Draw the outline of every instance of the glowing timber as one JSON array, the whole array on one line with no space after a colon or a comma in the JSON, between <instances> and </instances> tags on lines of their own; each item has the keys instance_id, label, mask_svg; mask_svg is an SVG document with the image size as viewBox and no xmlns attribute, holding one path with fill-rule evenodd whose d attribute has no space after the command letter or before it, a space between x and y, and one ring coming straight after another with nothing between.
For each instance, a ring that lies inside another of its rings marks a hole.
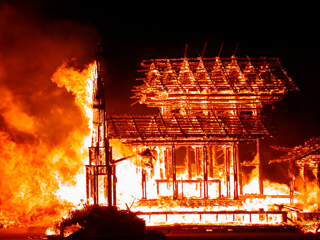
<instances>
[{"instance_id":1,"label":"glowing timber","mask_svg":"<svg viewBox=\"0 0 320 240\"><path fill-rule=\"evenodd\" d=\"M263 107L281 100L287 92L298 89L283 69L278 59L262 58L256 59L230 57L232 58L205 58L157 59L142 61L145 77L140 79L145 83L133 90L138 101L150 107L159 107L159 114L155 115L134 116L130 115L105 115L106 127L105 133L108 139L118 139L133 149L132 155L137 168L137 173L141 174L140 183L140 193L135 192L138 203L160 197L170 192L169 196L176 202L181 199L190 198L186 189L188 185L195 185L201 189L193 193L204 203L207 199L219 199L221 203L231 201L237 202L239 198L243 198L243 173L242 169L248 166L258 168L259 186L259 197L263 196L263 185L261 175L260 152L260 139L266 137L272 137L276 134L261 113ZM256 158L250 162L240 160L239 149L241 144L252 143L256 144ZM115 167L109 171L106 167L114 166L117 161L113 161L109 150L105 154L109 159L105 164L106 171L101 171L102 175L109 172L108 177L115 177ZM111 179L108 183L108 197L116 195L115 181ZM140 152L149 152L148 161L143 161ZM254 211L243 212L250 219ZM235 217L237 212L227 212ZM109 200L112 204L116 205L115 200ZM276 213L283 216L281 210ZM165 184L165 191L160 187ZM284 216L281 221L287 221ZM99 170L94 174L99 175ZM126 159L125 155L120 159Z\"/></svg>"},{"instance_id":2,"label":"glowing timber","mask_svg":"<svg viewBox=\"0 0 320 240\"><path fill-rule=\"evenodd\" d=\"M99 188L101 181L104 186L104 196L101 197L107 200L109 206L113 206L116 204L115 167L112 161L112 149L109 142L106 125L105 99L104 94L104 81L102 75L102 71L99 52L96 61L96 71L95 78L93 82L93 119L92 142L91 147L89 147L89 165L86 165L86 186L87 204L89 204L91 199L93 199L93 205L99 205L99 194L100 190Z\"/></svg>"},{"instance_id":3,"label":"glowing timber","mask_svg":"<svg viewBox=\"0 0 320 240\"><path fill-rule=\"evenodd\" d=\"M139 217L144 219L149 225L173 224L177 222L180 222L184 224L191 224L193 223L209 225L207 224L216 225L223 223L226 224L230 223L242 225L247 224L266 224L270 223L276 225L287 222L287 211L246 211L240 210L238 211L197 211L173 212L145 212L141 214L137 213ZM178 217L180 221L176 221Z\"/></svg>"}]
</instances>

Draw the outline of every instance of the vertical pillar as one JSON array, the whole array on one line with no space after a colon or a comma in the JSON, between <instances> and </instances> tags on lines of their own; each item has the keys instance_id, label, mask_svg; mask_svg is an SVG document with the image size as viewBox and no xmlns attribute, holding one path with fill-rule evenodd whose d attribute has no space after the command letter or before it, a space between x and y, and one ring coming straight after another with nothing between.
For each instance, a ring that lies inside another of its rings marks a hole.
<instances>
[{"instance_id":1,"label":"vertical pillar","mask_svg":"<svg viewBox=\"0 0 320 240\"><path fill-rule=\"evenodd\" d=\"M303 182L303 191L304 201L306 204L307 200L307 177L306 164L304 163L302 168L303 174L302 172Z\"/></svg>"},{"instance_id":2,"label":"vertical pillar","mask_svg":"<svg viewBox=\"0 0 320 240\"><path fill-rule=\"evenodd\" d=\"M160 179L164 179L165 178L164 175L165 177L164 173L165 175L164 170L164 157L162 159L161 155L163 154L163 157L164 155L163 147L160 147L159 145L158 158L157 158L159 161L159 171Z\"/></svg>"},{"instance_id":3,"label":"vertical pillar","mask_svg":"<svg viewBox=\"0 0 320 240\"><path fill-rule=\"evenodd\" d=\"M192 169L191 154L191 146L186 146L186 151L187 161L188 169L187 167L188 171L188 180L191 180L192 178Z\"/></svg>"},{"instance_id":4,"label":"vertical pillar","mask_svg":"<svg viewBox=\"0 0 320 240\"><path fill-rule=\"evenodd\" d=\"M205 144L203 147L203 178L204 184L203 188L204 198L208 198L208 175L207 166L208 162L207 159L207 147Z\"/></svg>"},{"instance_id":5,"label":"vertical pillar","mask_svg":"<svg viewBox=\"0 0 320 240\"><path fill-rule=\"evenodd\" d=\"M199 176L201 171L200 168L200 149L201 148L197 147L194 149L196 150L195 155L195 160L196 170L196 174L197 178Z\"/></svg>"},{"instance_id":6,"label":"vertical pillar","mask_svg":"<svg viewBox=\"0 0 320 240\"><path fill-rule=\"evenodd\" d=\"M220 200L222 195L221 190L221 179L218 183L219 193L219 197L218 197Z\"/></svg>"},{"instance_id":7,"label":"vertical pillar","mask_svg":"<svg viewBox=\"0 0 320 240\"><path fill-rule=\"evenodd\" d=\"M290 203L292 206L293 202L293 198L294 186L294 182L293 167L293 161L290 161L289 164L289 182L290 180L289 185L290 191L289 195L290 193Z\"/></svg>"},{"instance_id":8,"label":"vertical pillar","mask_svg":"<svg viewBox=\"0 0 320 240\"><path fill-rule=\"evenodd\" d=\"M170 178L170 157L169 148L165 148L164 153L165 169L165 176L166 180L169 180Z\"/></svg>"},{"instance_id":9,"label":"vertical pillar","mask_svg":"<svg viewBox=\"0 0 320 240\"><path fill-rule=\"evenodd\" d=\"M213 178L213 163L212 150L212 146L208 145L210 146L207 146L207 150L208 166L208 177Z\"/></svg>"},{"instance_id":10,"label":"vertical pillar","mask_svg":"<svg viewBox=\"0 0 320 240\"><path fill-rule=\"evenodd\" d=\"M90 169L90 196L93 200L94 198L95 185L94 181L95 167L93 164Z\"/></svg>"},{"instance_id":11,"label":"vertical pillar","mask_svg":"<svg viewBox=\"0 0 320 240\"><path fill-rule=\"evenodd\" d=\"M111 207L112 205L113 200L112 195L113 190L112 181L112 167L111 163L112 159L112 147L108 146L106 148L106 160L107 176L107 180L108 190L107 188L108 195L108 199L107 197L108 202L108 206Z\"/></svg>"},{"instance_id":12,"label":"vertical pillar","mask_svg":"<svg viewBox=\"0 0 320 240\"><path fill-rule=\"evenodd\" d=\"M112 206L116 206L117 204L116 186L117 181L116 172L116 165L114 164L112 165L113 179L112 181L113 185L113 194L112 192L113 197L113 201Z\"/></svg>"},{"instance_id":13,"label":"vertical pillar","mask_svg":"<svg viewBox=\"0 0 320 240\"><path fill-rule=\"evenodd\" d=\"M212 145L214 146L211 146L211 156L212 162L211 160L212 166L212 178L215 178L216 172L215 174L216 168L215 168L218 164L217 165L216 154L216 146Z\"/></svg>"},{"instance_id":14,"label":"vertical pillar","mask_svg":"<svg viewBox=\"0 0 320 240\"><path fill-rule=\"evenodd\" d=\"M320 165L318 161L317 164L317 180L316 178L317 184L317 200L318 212L320 209L320 204L319 206L320 200L320 194L319 190L320 184Z\"/></svg>"},{"instance_id":15,"label":"vertical pillar","mask_svg":"<svg viewBox=\"0 0 320 240\"><path fill-rule=\"evenodd\" d=\"M229 146L225 148L225 159L226 175L226 194L227 198L230 198L230 169L230 162L229 158L230 152Z\"/></svg>"},{"instance_id":16,"label":"vertical pillar","mask_svg":"<svg viewBox=\"0 0 320 240\"><path fill-rule=\"evenodd\" d=\"M90 171L90 169L87 165L86 168L86 201L87 205L89 204L90 192L90 179L88 178L91 178Z\"/></svg>"},{"instance_id":17,"label":"vertical pillar","mask_svg":"<svg viewBox=\"0 0 320 240\"><path fill-rule=\"evenodd\" d=\"M146 199L147 198L146 185L146 171L144 168L142 171L142 199Z\"/></svg>"},{"instance_id":18,"label":"vertical pillar","mask_svg":"<svg viewBox=\"0 0 320 240\"><path fill-rule=\"evenodd\" d=\"M233 164L234 180L234 199L238 199L239 194L238 181L238 167L239 163L238 152L238 144L234 143L233 146Z\"/></svg>"},{"instance_id":19,"label":"vertical pillar","mask_svg":"<svg viewBox=\"0 0 320 240\"><path fill-rule=\"evenodd\" d=\"M178 185L176 179L176 161L175 150L175 146L172 146L172 171L173 187L173 199L177 199L178 197Z\"/></svg>"},{"instance_id":20,"label":"vertical pillar","mask_svg":"<svg viewBox=\"0 0 320 240\"><path fill-rule=\"evenodd\" d=\"M98 205L99 203L99 193L98 178L99 174L98 176L98 166L94 165L93 170L93 190L94 188L93 197L94 205Z\"/></svg>"},{"instance_id":21,"label":"vertical pillar","mask_svg":"<svg viewBox=\"0 0 320 240\"><path fill-rule=\"evenodd\" d=\"M257 147L257 156L258 160L259 176L259 194L263 195L264 194L263 191L263 186L262 169L261 159L260 152L261 149L260 144L260 140L258 137L256 141Z\"/></svg>"},{"instance_id":22,"label":"vertical pillar","mask_svg":"<svg viewBox=\"0 0 320 240\"><path fill-rule=\"evenodd\" d=\"M239 151L240 153L239 148L239 144L238 146L237 154L238 162L238 173L239 189L240 195L243 195L243 181L242 166L240 162Z\"/></svg>"}]
</instances>

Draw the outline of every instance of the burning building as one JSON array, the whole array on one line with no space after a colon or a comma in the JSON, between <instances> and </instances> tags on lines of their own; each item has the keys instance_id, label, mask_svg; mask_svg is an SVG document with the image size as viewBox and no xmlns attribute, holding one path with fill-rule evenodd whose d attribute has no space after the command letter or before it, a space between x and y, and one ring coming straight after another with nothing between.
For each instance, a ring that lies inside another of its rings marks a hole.
<instances>
[{"instance_id":1,"label":"burning building","mask_svg":"<svg viewBox=\"0 0 320 240\"><path fill-rule=\"evenodd\" d=\"M232 56L228 58L204 58L154 59L142 61L143 77L136 80L142 80L143 84L135 87L133 91L140 104L158 108L160 113L153 115L107 115L104 110L103 83L98 60L98 72L93 93L94 124L95 128L90 149L90 161L86 168L87 180L87 203L99 204L99 197L107 199L107 206L117 206L124 204L144 218L149 225L181 223L249 223L282 223L287 221L287 212L282 209L257 203L266 201L267 196L264 192L263 180L261 176L262 167L260 161L260 139L267 137L274 137L276 133L261 113L263 108L283 99L286 93L298 89L277 58L239 58ZM252 195L244 191L245 171L248 167L255 172L259 190ZM131 149L126 155L115 159L111 141L117 140ZM241 149L247 145L254 146L254 157L250 159L242 158ZM120 196L131 190L135 186L130 200L118 201ZM292 193L285 196L271 196L270 203L278 203L278 198L292 199ZM131 167L126 166L126 172L121 170L123 163L131 161ZM125 178L123 190L118 183ZM128 174L133 170L133 175Z\"/></svg>"},{"instance_id":2,"label":"burning building","mask_svg":"<svg viewBox=\"0 0 320 240\"><path fill-rule=\"evenodd\" d=\"M294 199L299 198L301 201L296 204L302 208L306 208L308 206L308 210L315 211L319 211L319 201L320 197L319 193L320 169L319 161L320 145L320 139L318 136L307 141L302 145L292 148L274 147L277 149L287 153L276 159L270 160L269 163L274 164L284 162L288 162L288 175L290 178L290 194L291 204L294 204ZM297 187L300 194L298 196L295 191ZM294 170L298 167L297 171ZM301 184L295 184L298 183L303 183ZM309 189L312 188L313 190Z\"/></svg>"}]
</instances>

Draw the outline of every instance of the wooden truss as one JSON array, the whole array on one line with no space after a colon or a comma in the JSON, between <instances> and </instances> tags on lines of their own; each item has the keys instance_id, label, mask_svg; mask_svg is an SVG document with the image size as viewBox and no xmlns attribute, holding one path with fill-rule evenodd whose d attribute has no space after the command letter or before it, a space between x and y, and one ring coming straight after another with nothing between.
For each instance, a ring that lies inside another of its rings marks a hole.
<instances>
[{"instance_id":1,"label":"wooden truss","mask_svg":"<svg viewBox=\"0 0 320 240\"><path fill-rule=\"evenodd\" d=\"M218 185L219 191L218 199L238 199L242 192L242 168L239 156L239 146L241 142L256 142L257 160L254 165L259 168L259 173L261 177L260 146L259 139L268 136L275 136L273 129L260 113L264 105L271 104L281 100L288 91L299 90L283 69L278 59L272 58L237 58L233 56L229 58L191 58L146 60L142 62L144 77L139 79L143 81L142 86L136 86L133 91L139 103L159 108L159 114L155 115L134 116L124 115L108 115L106 119L108 139L120 139L123 143L133 146L137 149L148 150L151 145L152 151L156 152L158 164L156 169L152 169L153 172L158 172L159 178L155 179L157 184L164 184L172 186L172 199L176 200L180 198L179 192L184 187L178 187L187 184L199 185L203 189L202 198L206 199L212 197L212 185ZM147 172L152 170L144 168L142 172L142 199L147 199ZM259 194L263 196L263 182L259 177ZM182 179L181 170L188 173L188 179ZM182 155L177 154L181 149Z\"/></svg>"},{"instance_id":2,"label":"wooden truss","mask_svg":"<svg viewBox=\"0 0 320 240\"><path fill-rule=\"evenodd\" d=\"M276 159L269 161L269 163L273 163L287 161L296 161L298 165L299 163L308 164L312 164L310 165L316 164L313 162L317 162L320 161L320 137L316 137L311 139L307 141L302 145L289 149L276 148L276 149L286 151L286 154L277 159Z\"/></svg>"},{"instance_id":3,"label":"wooden truss","mask_svg":"<svg viewBox=\"0 0 320 240\"><path fill-rule=\"evenodd\" d=\"M139 98L138 102L143 103L150 107L166 108L167 111L178 110L182 110L191 113L202 111L206 109L213 110L240 109L240 110L257 109L262 109L263 105L267 104L271 104L282 99L286 92L298 89L290 77L288 77L286 72L277 58L238 58L234 57L228 58L200 58L160 59L142 61L142 71L145 72L145 77L136 80L143 80L144 84L140 86L136 86L134 90L135 94L134 98Z\"/></svg>"},{"instance_id":4,"label":"wooden truss","mask_svg":"<svg viewBox=\"0 0 320 240\"><path fill-rule=\"evenodd\" d=\"M293 202L294 185L295 177L293 172L293 168L294 162L299 168L299 172L302 177L303 181L303 185L304 195L305 201L307 201L307 170L311 170L315 173L316 181L318 187L316 190L319 197L320 175L320 137L316 137L311 139L307 141L302 145L291 148L287 148L275 147L275 149L285 151L286 154L277 159L269 161L269 164L283 162L289 162L288 174L290 178L290 184L289 182L290 190L291 202ZM319 207L319 201L318 199L318 209Z\"/></svg>"},{"instance_id":5,"label":"wooden truss","mask_svg":"<svg viewBox=\"0 0 320 240\"><path fill-rule=\"evenodd\" d=\"M160 115L131 116L125 115L120 116L116 115L108 115L107 120L108 132L109 138L125 139L126 143L135 144L173 144L194 144L198 142L206 143L213 142L252 141L252 139L268 136L271 136L275 133L264 117L258 116L243 115L231 116L215 116L211 117L201 116L186 116L173 114L169 116L164 116Z\"/></svg>"}]
</instances>

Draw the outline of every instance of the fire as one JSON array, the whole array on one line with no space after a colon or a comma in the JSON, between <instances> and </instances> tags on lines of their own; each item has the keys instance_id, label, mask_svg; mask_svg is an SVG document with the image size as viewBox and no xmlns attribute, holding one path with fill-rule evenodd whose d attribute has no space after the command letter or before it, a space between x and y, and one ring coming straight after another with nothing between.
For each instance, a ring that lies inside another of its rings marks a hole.
<instances>
[{"instance_id":1,"label":"fire","mask_svg":"<svg viewBox=\"0 0 320 240\"><path fill-rule=\"evenodd\" d=\"M92 100L93 84L93 80L95 76L95 62L88 65L87 68L81 71L72 67L68 66L68 61L64 61L60 67L56 71L51 78L53 82L57 83L58 87L65 87L68 92L72 92L75 97L75 104L80 108L82 113L84 117L88 119L88 124L92 130L92 118L93 114L92 109Z\"/></svg>"},{"instance_id":2,"label":"fire","mask_svg":"<svg viewBox=\"0 0 320 240\"><path fill-rule=\"evenodd\" d=\"M94 62L85 67L86 68L81 71L72 67L68 66L68 62L64 61L60 67L56 71L53 75L51 79L53 82L57 83L58 87L65 87L67 91L72 92L75 97L75 104L80 108L82 115L87 121L89 127L92 131L92 119L93 115L92 108L92 93L93 85L92 83L95 76L95 64ZM57 193L59 196L71 202L75 205L83 204L85 197L85 192L80 190L85 188L85 176L83 168L75 177L74 186L67 185L63 186L61 184ZM88 131L88 134L79 136L77 143L81 144L79 148L81 156L80 158L83 165L88 161L88 148L90 145L91 135Z\"/></svg>"},{"instance_id":3,"label":"fire","mask_svg":"<svg viewBox=\"0 0 320 240\"><path fill-rule=\"evenodd\" d=\"M15 101L14 96L6 89L0 88L3 101L0 104L1 114L7 124L9 124L9 127L17 130L23 132L32 134L34 131L35 124L35 120L25 112L23 111L23 107L20 103Z\"/></svg>"},{"instance_id":4,"label":"fire","mask_svg":"<svg viewBox=\"0 0 320 240\"><path fill-rule=\"evenodd\" d=\"M67 66L65 61L52 77L52 81L56 82L60 88L64 86L75 95L75 103L81 110L88 121L80 124L74 123L77 128L69 130L66 138L59 138L59 144L53 145L44 141L46 132L52 129L44 130L44 126L26 111L22 103L15 98L9 90L2 88L0 108L2 118L10 132L0 129L0 153L1 171L0 222L3 227L12 226L51 225L53 221L59 219L75 206L82 204L85 198L85 193L79 189L85 189L85 176L83 172L83 166L88 158L88 151L90 131L88 127L91 108L90 104L90 86L94 69L94 62L81 72ZM57 117L63 111L57 107L52 107L52 114L57 113ZM60 119L60 121L70 121L66 115L66 119Z\"/></svg>"},{"instance_id":5,"label":"fire","mask_svg":"<svg viewBox=\"0 0 320 240\"><path fill-rule=\"evenodd\" d=\"M288 203L288 186L276 183L271 183L267 180L263 182L266 196L257 196L248 198L233 203L233 205L228 204L224 206L213 200L201 200L201 192L202 184L180 183L178 200L173 201L171 196L172 192L172 183L157 183L156 179L160 178L163 155L161 148L154 148L156 158L153 163L149 168L144 165L140 156L133 157L124 161L117 163L117 174L118 178L117 187L117 206L121 208L130 208L131 211L144 212L139 216L146 220L147 225L156 225L181 223L204 224L212 223L216 224L221 223L228 224L251 224L256 223L265 224L267 223L280 224L283 218L282 213L275 212L267 214L261 213L258 211L270 211L279 210L274 204L279 204ZM124 145L119 141L112 140L111 142L115 159L135 155L135 150ZM257 171L253 171L251 175L251 179L244 189L250 189L254 191L259 188L258 184ZM148 189L146 199L143 201L142 176L142 171L146 171L146 188ZM188 178L186 171L182 171L179 175L179 180L187 180ZM269 197L266 195L285 195L283 199ZM194 180L203 178L202 174L192 176ZM256 211L254 214L244 213L240 211ZM213 199L219 195L212 195ZM158 187L160 194L156 192ZM216 188L211 186L213 191ZM199 216L198 212L202 212ZM125 178L120 176L126 176Z\"/></svg>"},{"instance_id":6,"label":"fire","mask_svg":"<svg viewBox=\"0 0 320 240\"><path fill-rule=\"evenodd\" d=\"M130 144L123 145L123 141L110 138L108 142L112 148L112 164L116 165L112 172L116 189L116 207L136 212L145 220L147 225L157 225L182 223L189 224L228 224L239 225L262 224L279 225L287 221L288 212L291 220L297 219L295 207L305 200L305 195L290 191L287 185L260 179L260 157L258 152L251 163L238 162L238 143L232 142L206 145L202 143L181 145L170 145L152 144L148 145ZM11 93L5 89L0 107L2 111L1 116L11 129L35 139L29 142L18 143L8 132L0 131L0 153L2 182L1 189L6 189L0 199L0 221L4 226L15 225L28 225L40 222L50 225L54 220L60 219L75 207L81 208L87 203L85 194L86 178L84 165L88 164L89 156L88 148L96 150L102 157L90 167L98 167L104 160L102 150L105 139L100 136L105 130L104 125L94 126L94 115L100 119L101 113L94 112L93 93L101 93L94 88L97 71L97 63L93 62L80 70L72 67L70 62L64 61L50 79L60 88L64 88L73 95L76 107L80 110L83 122L68 133L64 139L59 139L61 143L53 147L37 137L39 123L24 110L19 101L14 101ZM172 125L177 124L185 136L179 121L185 120L184 125L191 124L192 130L196 129L200 117L188 116L187 108L181 102L181 108L176 112L182 115L170 120ZM316 183L308 184L309 199L302 208L314 211L318 206L318 193L312 195L312 186L317 188ZM99 203L104 206L108 204L105 194L105 182L97 186ZM239 174L241 164L254 167L248 177ZM237 121L237 110L229 111L233 124ZM165 123L171 117L160 115L167 131L169 127ZM166 92L161 92L158 97L166 99L170 95ZM189 65L184 64L183 73L190 71ZM52 111L56 113L63 111L57 106ZM204 109L205 118L209 117L211 113ZM97 177L100 180L104 174L100 171ZM216 123L217 115L214 121L210 119L212 126ZM139 129L132 116L135 129ZM206 94L210 90L206 89L200 93ZM220 117L225 118L227 113L223 112ZM169 110L162 108L164 115ZM201 104L211 104L202 100ZM243 186L238 183L243 179ZM174 74L171 70L167 74ZM238 104L235 100L231 104ZM253 116L246 116L245 120ZM96 138L100 140L92 143ZM286 213L283 209L290 209ZM99 108L105 105L100 103ZM292 203L290 198L295 198ZM156 122L154 115L152 120ZM158 123L158 131L161 131ZM62 116L68 118L67 114Z\"/></svg>"}]
</instances>

